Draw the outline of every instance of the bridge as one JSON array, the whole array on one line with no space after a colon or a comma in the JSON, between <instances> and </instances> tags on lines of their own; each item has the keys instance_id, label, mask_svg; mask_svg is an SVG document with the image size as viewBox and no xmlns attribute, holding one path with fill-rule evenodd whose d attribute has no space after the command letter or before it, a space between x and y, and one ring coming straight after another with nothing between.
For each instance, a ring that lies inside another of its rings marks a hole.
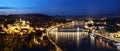
<instances>
[{"instance_id":1,"label":"bridge","mask_svg":"<svg viewBox=\"0 0 120 51\"><path fill-rule=\"evenodd\" d=\"M55 28L50 31L52 32L49 32L49 36L55 37L53 38L57 44L58 40L60 40L62 37L62 39L73 40L73 42L76 42L76 45L79 46L80 42L80 41L84 36L84 38L88 38L88 33L85 29L81 28L74 28L70 29L72 28L68 29L70 28L66 29L61 29L63 28L59 29L61 28Z\"/></svg>"},{"instance_id":2,"label":"bridge","mask_svg":"<svg viewBox=\"0 0 120 51\"><path fill-rule=\"evenodd\" d=\"M92 35L98 36L102 38L102 41L109 41L112 45L117 47L118 50L120 50L120 38L116 38L108 36L103 36L105 35L99 34L97 31L96 33L93 29L91 36Z\"/></svg>"},{"instance_id":3,"label":"bridge","mask_svg":"<svg viewBox=\"0 0 120 51\"><path fill-rule=\"evenodd\" d=\"M106 36L103 36L99 34L95 34L102 37L111 41L115 41L111 43L113 44L113 45L117 47L118 50L120 50L120 39L118 38L114 38Z\"/></svg>"},{"instance_id":4,"label":"bridge","mask_svg":"<svg viewBox=\"0 0 120 51\"><path fill-rule=\"evenodd\" d=\"M54 27L55 28L49 29L51 31L48 33L49 36L53 36L56 43L58 41L59 37L67 37L65 39L73 39L73 40L77 40L77 45L81 42L79 42L82 37L84 37L87 38L89 34L88 34L88 30L85 29L84 28L79 28L78 26L77 28L64 28L64 26L66 27L67 25L73 25L74 26L75 24L71 24L70 22L69 24L59 25L57 27ZM119 45L120 39L112 38L111 37L103 36L100 34L99 33L91 33L106 39L105 40L102 40L102 41L108 41L109 40L109 41L115 41L115 42L118 42L116 45L119 48L120 45ZM93 41L91 41L94 44L94 39L95 37L93 37L91 39L93 39ZM63 26L63 28L61 26ZM60 28L59 28L60 27ZM101 41L101 40L100 41Z\"/></svg>"}]
</instances>

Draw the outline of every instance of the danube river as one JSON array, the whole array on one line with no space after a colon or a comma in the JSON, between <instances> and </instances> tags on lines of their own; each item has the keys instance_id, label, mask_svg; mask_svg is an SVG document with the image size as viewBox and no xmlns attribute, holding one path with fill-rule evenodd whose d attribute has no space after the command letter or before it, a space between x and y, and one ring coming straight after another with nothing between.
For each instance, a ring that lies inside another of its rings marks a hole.
<instances>
[{"instance_id":1,"label":"danube river","mask_svg":"<svg viewBox=\"0 0 120 51\"><path fill-rule=\"evenodd\" d=\"M50 33L49 31L49 35L48 33L49 37L50 38L59 46L64 50L62 51L116 51L116 48L112 45L113 44L107 41L105 41L105 39L100 38L102 37L92 35L92 33L90 33L85 29L81 27L83 26L78 26L77 24L77 26L70 28L62 28L60 27L52 29Z\"/></svg>"}]
</instances>

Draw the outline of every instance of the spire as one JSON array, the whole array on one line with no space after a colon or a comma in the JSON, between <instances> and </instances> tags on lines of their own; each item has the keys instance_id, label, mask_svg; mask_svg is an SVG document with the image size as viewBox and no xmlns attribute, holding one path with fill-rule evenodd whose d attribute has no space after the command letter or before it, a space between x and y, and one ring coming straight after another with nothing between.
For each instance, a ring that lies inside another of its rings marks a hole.
<instances>
[{"instance_id":1,"label":"spire","mask_svg":"<svg viewBox=\"0 0 120 51\"><path fill-rule=\"evenodd\" d=\"M21 18L20 17L19 21L22 22Z\"/></svg>"},{"instance_id":2,"label":"spire","mask_svg":"<svg viewBox=\"0 0 120 51\"><path fill-rule=\"evenodd\" d=\"M21 23L21 18L19 20Z\"/></svg>"}]
</instances>

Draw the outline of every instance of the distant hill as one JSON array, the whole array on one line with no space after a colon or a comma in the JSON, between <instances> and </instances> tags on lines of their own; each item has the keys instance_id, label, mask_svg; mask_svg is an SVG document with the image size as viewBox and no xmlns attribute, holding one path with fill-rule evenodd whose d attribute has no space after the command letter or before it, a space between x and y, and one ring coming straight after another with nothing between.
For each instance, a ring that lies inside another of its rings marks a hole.
<instances>
[{"instance_id":1,"label":"distant hill","mask_svg":"<svg viewBox=\"0 0 120 51\"><path fill-rule=\"evenodd\" d=\"M19 20L20 18L24 20L29 21L31 22L33 26L34 26L38 25L36 26L46 27L56 23L59 23L66 22L66 20L61 18L54 17L42 14L14 14L10 15L0 15L0 22L3 22L6 18L7 20L7 22L5 22L11 24L12 23L16 20Z\"/></svg>"}]
</instances>

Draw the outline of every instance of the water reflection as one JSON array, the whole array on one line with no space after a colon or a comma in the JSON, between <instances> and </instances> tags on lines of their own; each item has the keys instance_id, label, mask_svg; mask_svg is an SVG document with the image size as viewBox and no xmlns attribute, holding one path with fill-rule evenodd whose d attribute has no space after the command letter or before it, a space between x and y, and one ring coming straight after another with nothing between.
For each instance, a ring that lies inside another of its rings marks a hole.
<instances>
[{"instance_id":1,"label":"water reflection","mask_svg":"<svg viewBox=\"0 0 120 51\"><path fill-rule=\"evenodd\" d=\"M101 49L102 47L103 50L108 49L106 50L110 49L111 51L111 49L114 51L114 48L113 50L112 48L107 41L104 40L100 37L96 37L85 31L78 31L74 32L70 31L66 32L67 31L59 31L57 30L58 28L51 30L50 34L49 32L49 37L59 46L63 49L65 50L63 51L78 51L82 50L85 51L89 51L93 50L94 51L93 48L94 50L94 48L99 51L99 47ZM75 28L78 30L80 30L80 28ZM88 49L90 50L85 50Z\"/></svg>"},{"instance_id":2,"label":"water reflection","mask_svg":"<svg viewBox=\"0 0 120 51\"><path fill-rule=\"evenodd\" d=\"M103 40L99 37L98 37L96 38L95 39L96 47L101 48L99 47L106 48L113 48L108 44L109 43Z\"/></svg>"}]
</instances>

